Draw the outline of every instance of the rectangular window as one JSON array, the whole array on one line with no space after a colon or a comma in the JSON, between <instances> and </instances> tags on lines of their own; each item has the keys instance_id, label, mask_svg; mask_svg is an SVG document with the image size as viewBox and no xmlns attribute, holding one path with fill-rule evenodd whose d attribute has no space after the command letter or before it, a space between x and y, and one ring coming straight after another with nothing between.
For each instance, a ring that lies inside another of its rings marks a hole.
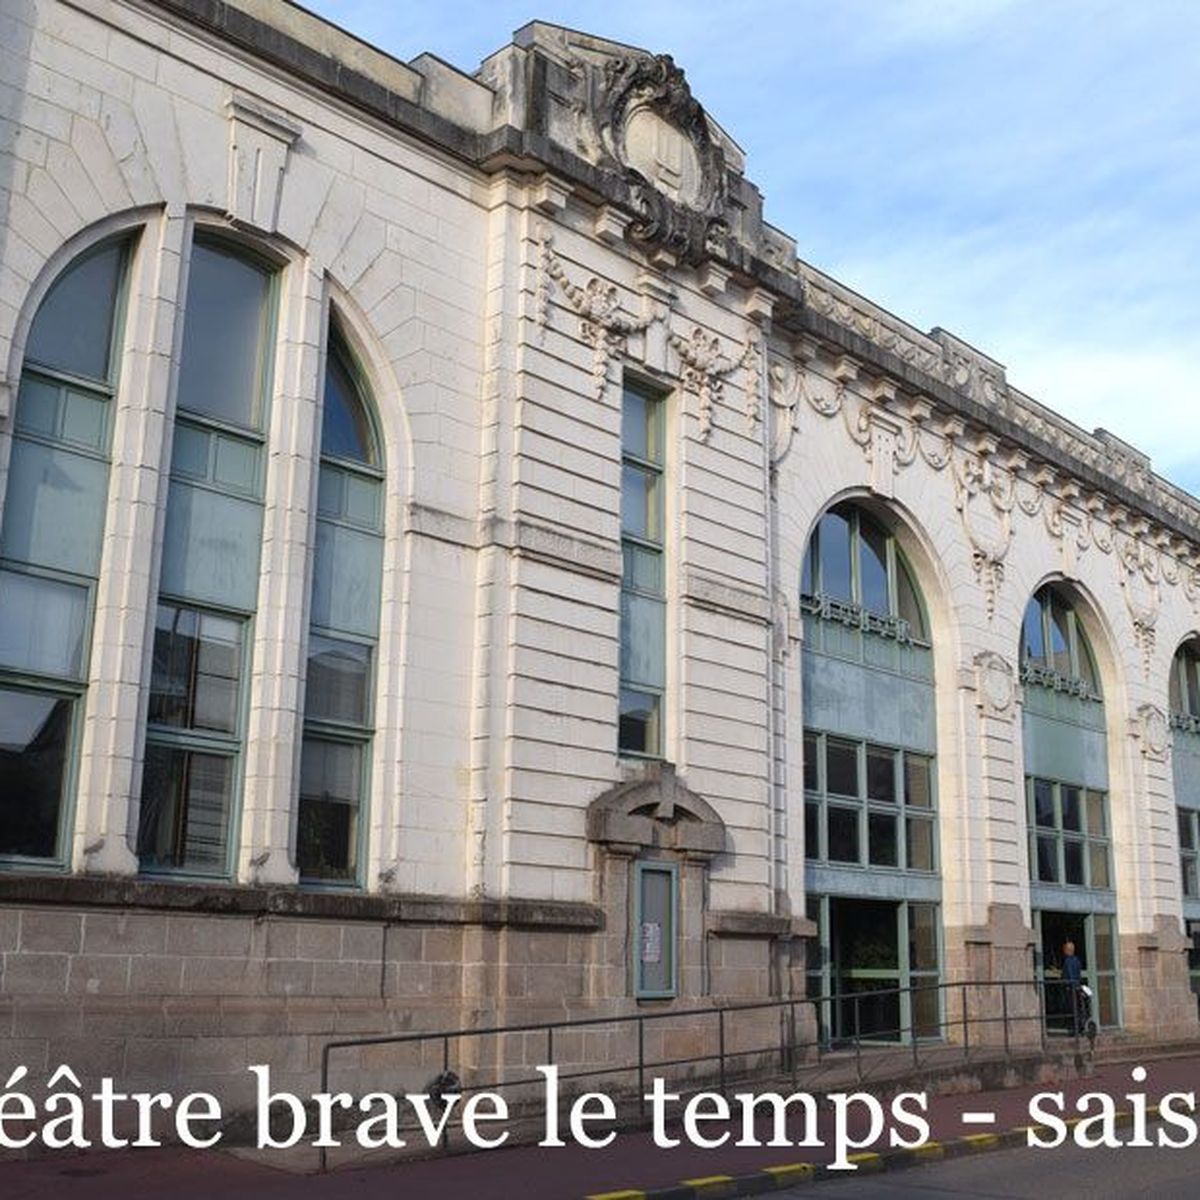
<instances>
[{"instance_id":1,"label":"rectangular window","mask_svg":"<svg viewBox=\"0 0 1200 1200\"><path fill-rule=\"evenodd\" d=\"M64 788L73 706L72 697L6 686L0 688L0 855L51 859L56 854L61 799Z\"/></svg>"},{"instance_id":2,"label":"rectangular window","mask_svg":"<svg viewBox=\"0 0 1200 1200\"><path fill-rule=\"evenodd\" d=\"M1106 890L1111 887L1105 794L1067 783L1031 777L1026 780L1030 845L1030 873L1033 881L1074 887Z\"/></svg>"},{"instance_id":3,"label":"rectangular window","mask_svg":"<svg viewBox=\"0 0 1200 1200\"><path fill-rule=\"evenodd\" d=\"M805 857L809 860L856 866L932 873L938 871L932 758L926 755L806 730L804 736L805 819Z\"/></svg>"},{"instance_id":4,"label":"rectangular window","mask_svg":"<svg viewBox=\"0 0 1200 1200\"><path fill-rule=\"evenodd\" d=\"M243 620L163 600L157 609L137 850L144 870L216 875L228 872L229 834L239 753L245 628Z\"/></svg>"},{"instance_id":5,"label":"rectangular window","mask_svg":"<svg viewBox=\"0 0 1200 1200\"><path fill-rule=\"evenodd\" d=\"M1198 878L1198 855L1200 851L1200 831L1197 827L1200 815L1192 810L1177 808L1182 886L1183 896L1190 898L1200 897L1200 878Z\"/></svg>"},{"instance_id":6,"label":"rectangular window","mask_svg":"<svg viewBox=\"0 0 1200 1200\"><path fill-rule=\"evenodd\" d=\"M635 995L639 998L669 998L677 994L677 949L678 875L674 864L637 863L635 885L636 906L635 981Z\"/></svg>"},{"instance_id":7,"label":"rectangular window","mask_svg":"<svg viewBox=\"0 0 1200 1200\"><path fill-rule=\"evenodd\" d=\"M666 679L666 643L665 537L663 401L627 383L623 392L621 513L623 569L620 617L619 751L626 753L657 757L663 754L663 710Z\"/></svg>"}]
</instances>

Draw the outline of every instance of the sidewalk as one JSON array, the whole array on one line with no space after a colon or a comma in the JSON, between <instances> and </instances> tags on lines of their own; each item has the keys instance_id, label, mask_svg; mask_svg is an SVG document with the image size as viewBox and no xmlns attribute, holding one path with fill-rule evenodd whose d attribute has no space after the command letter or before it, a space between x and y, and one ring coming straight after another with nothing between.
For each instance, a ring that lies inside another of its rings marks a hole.
<instances>
[{"instance_id":1,"label":"sidewalk","mask_svg":"<svg viewBox=\"0 0 1200 1200\"><path fill-rule=\"evenodd\" d=\"M226 1152L195 1152L176 1149L96 1152L0 1164L0 1197L10 1200L123 1200L130 1196L176 1200L268 1200L296 1197L302 1200L352 1196L359 1200L580 1200L585 1196L662 1188L716 1175L744 1175L769 1167L803 1162L818 1165L832 1160L833 1148L778 1148L700 1150L685 1143L672 1150L655 1148L648 1133L621 1134L606 1150L590 1151L573 1146L551 1150L528 1146L388 1166L343 1168L322 1176L290 1173ZM933 1141L948 1142L972 1135L998 1133L1029 1124L1028 1101L1038 1091L1064 1092L1070 1118L1074 1099L1085 1092L1104 1091L1113 1096L1118 1110L1129 1110L1126 1092L1143 1092L1152 1106L1168 1091L1194 1091L1200 1075L1200 1048L1195 1055L1146 1061L1147 1079L1142 1085L1131 1081L1133 1063L1102 1065L1092 1077L1061 1084L1030 1085L999 1091L930 1097L927 1117ZM994 1112L994 1125L963 1124L963 1112ZM830 1140L831 1115L823 1112L822 1140ZM705 1135L716 1136L721 1127L705 1126Z\"/></svg>"}]
</instances>

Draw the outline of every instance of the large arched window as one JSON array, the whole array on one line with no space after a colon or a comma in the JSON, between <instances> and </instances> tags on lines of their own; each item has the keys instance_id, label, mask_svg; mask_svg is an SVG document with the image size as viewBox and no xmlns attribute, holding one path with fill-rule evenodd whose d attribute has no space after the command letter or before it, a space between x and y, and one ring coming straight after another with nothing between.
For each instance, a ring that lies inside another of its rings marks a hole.
<instances>
[{"instance_id":1,"label":"large arched window","mask_svg":"<svg viewBox=\"0 0 1200 1200\"><path fill-rule=\"evenodd\" d=\"M1103 1025L1120 1022L1115 937L1115 894L1113 888L1105 713L1095 657L1069 591L1047 584L1032 597L1025 610L1020 640L1021 677L1024 684L1023 735L1032 908L1039 939L1037 961L1044 982L1047 1018L1050 1030L1071 1031L1073 998L1061 975L1064 946L1070 941L1097 996L1097 1016Z\"/></svg>"},{"instance_id":2,"label":"large arched window","mask_svg":"<svg viewBox=\"0 0 1200 1200\"><path fill-rule=\"evenodd\" d=\"M824 514L813 533L804 562L800 593L806 634L801 664L805 726L803 746L807 912L819 930L809 957L809 995L871 993L859 1003L843 1002L820 1014L824 1036L835 1040L862 1034L887 1040L937 1036L940 1028L940 869L937 830L935 693L924 606L905 558L885 525L856 504L839 504Z\"/></svg>"},{"instance_id":3,"label":"large arched window","mask_svg":"<svg viewBox=\"0 0 1200 1200\"><path fill-rule=\"evenodd\" d=\"M1172 662L1168 691L1169 719L1172 731L1172 765L1178 829L1180 872L1185 924L1191 945L1189 951L1189 972L1192 989L1200 1000L1200 638L1193 638L1179 647Z\"/></svg>"},{"instance_id":4,"label":"large arched window","mask_svg":"<svg viewBox=\"0 0 1200 1200\"><path fill-rule=\"evenodd\" d=\"M804 560L801 590L802 597L814 601L822 600L836 607L849 606L876 617L905 623L905 633L922 641L927 637L926 621L919 594L907 564L892 535L860 507L842 503L825 512L813 534Z\"/></svg>"},{"instance_id":5,"label":"large arched window","mask_svg":"<svg viewBox=\"0 0 1200 1200\"><path fill-rule=\"evenodd\" d=\"M369 748L373 730L373 684L378 633L383 539L383 476L379 443L367 394L350 353L334 321L331 325L325 378L316 531L305 698L305 716L298 816L297 859L302 881L352 883L360 881Z\"/></svg>"},{"instance_id":6,"label":"large arched window","mask_svg":"<svg viewBox=\"0 0 1200 1200\"><path fill-rule=\"evenodd\" d=\"M63 832L80 705L86 679L95 586L99 570L108 481L118 340L128 253L126 242L104 244L73 262L48 291L30 328L17 400L0 541L0 859L62 861Z\"/></svg>"},{"instance_id":7,"label":"large arched window","mask_svg":"<svg viewBox=\"0 0 1200 1200\"><path fill-rule=\"evenodd\" d=\"M265 467L264 434L273 342L275 274L264 262L222 243L198 238L191 251L155 631L138 844L143 870L224 876L231 869L230 835L240 780L250 626L258 594Z\"/></svg>"}]
</instances>

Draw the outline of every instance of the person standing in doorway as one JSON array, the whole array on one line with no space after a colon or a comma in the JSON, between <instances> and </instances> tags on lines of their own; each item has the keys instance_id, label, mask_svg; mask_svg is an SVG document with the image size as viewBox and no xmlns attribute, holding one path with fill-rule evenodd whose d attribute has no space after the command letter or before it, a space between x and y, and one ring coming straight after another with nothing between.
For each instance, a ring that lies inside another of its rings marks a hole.
<instances>
[{"instance_id":1,"label":"person standing in doorway","mask_svg":"<svg viewBox=\"0 0 1200 1200\"><path fill-rule=\"evenodd\" d=\"M1068 989L1074 1034L1079 1034L1082 1025L1080 1006L1081 1002L1082 964L1075 951L1075 944L1070 939L1062 945L1062 962L1061 966L1062 978Z\"/></svg>"}]
</instances>

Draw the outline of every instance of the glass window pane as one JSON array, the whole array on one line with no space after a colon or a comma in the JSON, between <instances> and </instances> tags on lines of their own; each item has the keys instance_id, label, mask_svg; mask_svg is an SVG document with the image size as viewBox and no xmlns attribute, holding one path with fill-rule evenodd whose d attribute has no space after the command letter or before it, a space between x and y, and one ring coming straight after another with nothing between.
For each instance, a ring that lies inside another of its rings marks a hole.
<instances>
[{"instance_id":1,"label":"glass window pane","mask_svg":"<svg viewBox=\"0 0 1200 1200\"><path fill-rule=\"evenodd\" d=\"M1195 897L1197 893L1197 861L1195 855L1188 854L1181 857L1181 871L1183 887L1183 894L1188 897Z\"/></svg>"},{"instance_id":2,"label":"glass window pane","mask_svg":"<svg viewBox=\"0 0 1200 1200\"><path fill-rule=\"evenodd\" d=\"M879 528L865 518L860 517L859 555L860 585L860 602L867 610L882 615L891 615L888 583L887 560L887 538Z\"/></svg>"},{"instance_id":3,"label":"glass window pane","mask_svg":"<svg viewBox=\"0 0 1200 1200\"><path fill-rule=\"evenodd\" d=\"M1097 971L1103 972L1115 969L1115 950L1113 934L1113 918L1108 915L1096 915L1092 918L1094 925L1094 933L1096 964Z\"/></svg>"},{"instance_id":4,"label":"glass window pane","mask_svg":"<svg viewBox=\"0 0 1200 1200\"><path fill-rule=\"evenodd\" d=\"M932 808L932 797L931 760L926 757L910 753L904 755L905 779L905 802L911 807Z\"/></svg>"},{"instance_id":5,"label":"glass window pane","mask_svg":"<svg viewBox=\"0 0 1200 1200\"><path fill-rule=\"evenodd\" d=\"M818 739L814 736L806 733L803 744L803 755L804 785L807 790L814 791L819 790L818 751Z\"/></svg>"},{"instance_id":6,"label":"glass window pane","mask_svg":"<svg viewBox=\"0 0 1200 1200\"><path fill-rule=\"evenodd\" d=\"M357 870L358 816L362 785L364 747L306 736L302 745L297 854L302 877L335 880L354 880Z\"/></svg>"},{"instance_id":7,"label":"glass window pane","mask_svg":"<svg viewBox=\"0 0 1200 1200\"><path fill-rule=\"evenodd\" d=\"M896 820L894 816L873 812L868 814L869 852L869 860L872 865L894 867L898 865L898 849L896 831Z\"/></svg>"},{"instance_id":8,"label":"glass window pane","mask_svg":"<svg viewBox=\"0 0 1200 1200\"><path fill-rule=\"evenodd\" d=\"M1086 794L1087 820L1087 832L1093 836L1106 836L1105 794L1088 790Z\"/></svg>"},{"instance_id":9,"label":"glass window pane","mask_svg":"<svg viewBox=\"0 0 1200 1200\"><path fill-rule=\"evenodd\" d=\"M1062 829L1077 832L1081 831L1083 819L1081 797L1081 789L1062 784L1060 791L1062 810Z\"/></svg>"},{"instance_id":10,"label":"glass window pane","mask_svg":"<svg viewBox=\"0 0 1200 1200\"><path fill-rule=\"evenodd\" d=\"M912 1010L913 1033L916 1038L935 1038L941 1036L940 1005L940 990L932 981L925 986L926 980L917 979L913 981Z\"/></svg>"},{"instance_id":11,"label":"glass window pane","mask_svg":"<svg viewBox=\"0 0 1200 1200\"><path fill-rule=\"evenodd\" d=\"M907 866L909 870L931 871L935 869L934 857L933 822L925 819L911 817L907 818Z\"/></svg>"},{"instance_id":12,"label":"glass window pane","mask_svg":"<svg viewBox=\"0 0 1200 1200\"><path fill-rule=\"evenodd\" d=\"M236 732L240 690L240 673L242 649L242 626L238 621L168 604L159 604L156 622L148 721L152 724L228 733Z\"/></svg>"},{"instance_id":13,"label":"glass window pane","mask_svg":"<svg viewBox=\"0 0 1200 1200\"><path fill-rule=\"evenodd\" d=\"M192 479L205 480L209 478L210 433L180 420L175 424L172 443L172 459L171 470L173 474Z\"/></svg>"},{"instance_id":14,"label":"glass window pane","mask_svg":"<svg viewBox=\"0 0 1200 1200\"><path fill-rule=\"evenodd\" d=\"M75 261L53 284L41 304L32 324L26 346L26 355L32 361L64 372L107 381L116 302L124 258L124 244L110 245Z\"/></svg>"},{"instance_id":15,"label":"glass window pane","mask_svg":"<svg viewBox=\"0 0 1200 1200\"><path fill-rule=\"evenodd\" d=\"M1036 837L1036 863L1037 879L1042 882L1058 882L1058 874L1057 839L1053 837L1040 836Z\"/></svg>"},{"instance_id":16,"label":"glass window pane","mask_svg":"<svg viewBox=\"0 0 1200 1200\"><path fill-rule=\"evenodd\" d=\"M1080 622L1076 620L1075 624L1077 641L1078 661L1078 676L1087 683L1092 690L1096 692L1100 691L1098 675L1090 648Z\"/></svg>"},{"instance_id":17,"label":"glass window pane","mask_svg":"<svg viewBox=\"0 0 1200 1200\"><path fill-rule=\"evenodd\" d=\"M81 677L87 611L87 590L83 587L12 571L0 571L0 664L19 670L73 678Z\"/></svg>"},{"instance_id":18,"label":"glass window pane","mask_svg":"<svg viewBox=\"0 0 1200 1200\"><path fill-rule=\"evenodd\" d=\"M1177 814L1178 833L1181 848L1190 849L1195 849L1194 834L1194 828L1192 814L1188 810L1178 809Z\"/></svg>"},{"instance_id":19,"label":"glass window pane","mask_svg":"<svg viewBox=\"0 0 1200 1200\"><path fill-rule=\"evenodd\" d=\"M263 388L264 338L270 279L268 273L248 260L199 241L193 245L190 263L177 403L179 408L255 430L262 424L260 399Z\"/></svg>"},{"instance_id":20,"label":"glass window pane","mask_svg":"<svg viewBox=\"0 0 1200 1200\"><path fill-rule=\"evenodd\" d=\"M100 451L107 447L107 417L110 401L105 397L72 390L66 391L62 433L63 440Z\"/></svg>"},{"instance_id":21,"label":"glass window pane","mask_svg":"<svg viewBox=\"0 0 1200 1200\"><path fill-rule=\"evenodd\" d=\"M1107 846L1103 844L1090 843L1089 848L1090 888L1110 888L1110 881Z\"/></svg>"},{"instance_id":22,"label":"glass window pane","mask_svg":"<svg viewBox=\"0 0 1200 1200\"><path fill-rule=\"evenodd\" d=\"M323 404L321 454L373 465L376 461L373 433L362 399L350 373L335 346L328 357Z\"/></svg>"},{"instance_id":23,"label":"glass window pane","mask_svg":"<svg viewBox=\"0 0 1200 1200\"><path fill-rule=\"evenodd\" d=\"M640 874L640 893L639 913L641 924L637 938L639 991L663 993L672 991L674 983L674 877L671 872L659 870L642 870Z\"/></svg>"},{"instance_id":24,"label":"glass window pane","mask_svg":"<svg viewBox=\"0 0 1200 1200\"><path fill-rule=\"evenodd\" d=\"M805 806L805 858L810 859L820 859L819 828L821 807L818 802L808 801Z\"/></svg>"},{"instance_id":25,"label":"glass window pane","mask_svg":"<svg viewBox=\"0 0 1200 1200\"><path fill-rule=\"evenodd\" d=\"M664 580L663 575L664 557L661 551L627 542L623 544L624 586L638 591L661 595L664 590Z\"/></svg>"},{"instance_id":26,"label":"glass window pane","mask_svg":"<svg viewBox=\"0 0 1200 1200\"><path fill-rule=\"evenodd\" d=\"M52 858L57 852L59 815L67 760L72 704L70 699L0 687L0 854Z\"/></svg>"},{"instance_id":27,"label":"glass window pane","mask_svg":"<svg viewBox=\"0 0 1200 1200\"><path fill-rule=\"evenodd\" d=\"M234 758L147 743L138 838L138 852L144 869L182 869L208 874L223 873L227 867L227 825L231 805Z\"/></svg>"},{"instance_id":28,"label":"glass window pane","mask_svg":"<svg viewBox=\"0 0 1200 1200\"><path fill-rule=\"evenodd\" d=\"M859 840L859 810L830 805L827 810L828 828L828 859L835 862L860 863Z\"/></svg>"},{"instance_id":29,"label":"glass window pane","mask_svg":"<svg viewBox=\"0 0 1200 1200\"><path fill-rule=\"evenodd\" d=\"M623 681L657 689L665 687L665 601L622 590L621 598L620 675Z\"/></svg>"},{"instance_id":30,"label":"glass window pane","mask_svg":"<svg viewBox=\"0 0 1200 1200\"><path fill-rule=\"evenodd\" d=\"M14 416L16 430L47 437L58 437L59 415L63 401L62 394L64 390L59 385L24 374L20 382L17 403Z\"/></svg>"},{"instance_id":31,"label":"glass window pane","mask_svg":"<svg viewBox=\"0 0 1200 1200\"><path fill-rule=\"evenodd\" d=\"M1044 666L1046 657L1041 605L1038 598L1030 599L1025 611L1022 634L1023 650L1025 660Z\"/></svg>"},{"instance_id":32,"label":"glass window pane","mask_svg":"<svg viewBox=\"0 0 1200 1200\"><path fill-rule=\"evenodd\" d=\"M662 542L661 508L661 477L657 474L626 462L622 470L622 528L624 533L651 541Z\"/></svg>"},{"instance_id":33,"label":"glass window pane","mask_svg":"<svg viewBox=\"0 0 1200 1200\"><path fill-rule=\"evenodd\" d=\"M937 933L937 908L935 904L911 902L908 907L910 969L915 971L938 970Z\"/></svg>"},{"instance_id":34,"label":"glass window pane","mask_svg":"<svg viewBox=\"0 0 1200 1200\"><path fill-rule=\"evenodd\" d=\"M850 541L850 525L847 517L835 511L829 511L821 518L819 529L819 545L821 573L820 588L822 593L849 602L853 600L851 570Z\"/></svg>"},{"instance_id":35,"label":"glass window pane","mask_svg":"<svg viewBox=\"0 0 1200 1200\"><path fill-rule=\"evenodd\" d=\"M319 515L332 518L344 516L345 504L344 497L347 473L344 469L321 463L319 472L317 508Z\"/></svg>"},{"instance_id":36,"label":"glass window pane","mask_svg":"<svg viewBox=\"0 0 1200 1200\"><path fill-rule=\"evenodd\" d=\"M1169 710L1173 713L1183 713L1187 712L1185 696L1185 673L1184 669L1186 660L1181 649L1172 665L1169 677Z\"/></svg>"},{"instance_id":37,"label":"glass window pane","mask_svg":"<svg viewBox=\"0 0 1200 1200\"><path fill-rule=\"evenodd\" d=\"M1096 980L1097 1006L1096 1010L1098 1022L1102 1026L1115 1026L1117 1022L1117 988L1115 978L1111 975L1105 975Z\"/></svg>"},{"instance_id":38,"label":"glass window pane","mask_svg":"<svg viewBox=\"0 0 1200 1200\"><path fill-rule=\"evenodd\" d=\"M1043 828L1055 829L1054 785L1047 780L1035 779L1033 783L1034 809L1034 817L1036 825Z\"/></svg>"},{"instance_id":39,"label":"glass window pane","mask_svg":"<svg viewBox=\"0 0 1200 1200\"><path fill-rule=\"evenodd\" d=\"M260 575L263 509L255 499L222 493L175 479L170 483L160 588L165 593L219 606L251 610L256 606ZM320 526L318 522L318 556L320 552Z\"/></svg>"},{"instance_id":40,"label":"glass window pane","mask_svg":"<svg viewBox=\"0 0 1200 1200\"><path fill-rule=\"evenodd\" d=\"M1084 845L1081 841L1066 839L1063 846L1064 854L1064 882L1069 885L1078 886L1084 886Z\"/></svg>"},{"instance_id":41,"label":"glass window pane","mask_svg":"<svg viewBox=\"0 0 1200 1200\"><path fill-rule=\"evenodd\" d=\"M13 443L0 539L0 555L25 563L92 576L98 574L107 489L108 466L98 459L62 447L39 444L17 436Z\"/></svg>"},{"instance_id":42,"label":"glass window pane","mask_svg":"<svg viewBox=\"0 0 1200 1200\"><path fill-rule=\"evenodd\" d=\"M368 646L312 634L309 639L305 701L305 714L309 718L344 722L362 726L369 721L372 649Z\"/></svg>"},{"instance_id":43,"label":"glass window pane","mask_svg":"<svg viewBox=\"0 0 1200 1200\"><path fill-rule=\"evenodd\" d=\"M620 750L629 752L656 755L661 753L660 697L630 689L622 688L620 692L619 743Z\"/></svg>"},{"instance_id":44,"label":"glass window pane","mask_svg":"<svg viewBox=\"0 0 1200 1200\"><path fill-rule=\"evenodd\" d=\"M867 767L867 795L872 800L890 803L894 803L896 799L896 755L893 751L878 747L868 746L866 751Z\"/></svg>"},{"instance_id":45,"label":"glass window pane","mask_svg":"<svg viewBox=\"0 0 1200 1200\"><path fill-rule=\"evenodd\" d=\"M382 485L380 480L348 472L346 479L346 507L345 516L349 520L374 529L379 527L382 492Z\"/></svg>"},{"instance_id":46,"label":"glass window pane","mask_svg":"<svg viewBox=\"0 0 1200 1200\"><path fill-rule=\"evenodd\" d=\"M1050 667L1064 676L1074 675L1070 653L1069 617L1067 607L1053 594L1050 599Z\"/></svg>"},{"instance_id":47,"label":"glass window pane","mask_svg":"<svg viewBox=\"0 0 1200 1200\"><path fill-rule=\"evenodd\" d=\"M378 534L318 520L316 524L317 540L313 572L311 619L316 626L374 638L378 633L383 541Z\"/></svg>"},{"instance_id":48,"label":"glass window pane","mask_svg":"<svg viewBox=\"0 0 1200 1200\"><path fill-rule=\"evenodd\" d=\"M855 743L830 738L826 739L826 789L831 794L857 797L860 795L858 773L858 748Z\"/></svg>"},{"instance_id":49,"label":"glass window pane","mask_svg":"<svg viewBox=\"0 0 1200 1200\"><path fill-rule=\"evenodd\" d=\"M661 430L661 400L646 396L627 387L623 394L622 429L622 447L625 454L658 463L662 461Z\"/></svg>"},{"instance_id":50,"label":"glass window pane","mask_svg":"<svg viewBox=\"0 0 1200 1200\"><path fill-rule=\"evenodd\" d=\"M928 635L917 589L908 569L901 556L897 550L895 557L896 562L895 566L897 589L897 614L909 624L912 635L922 640L926 639Z\"/></svg>"},{"instance_id":51,"label":"glass window pane","mask_svg":"<svg viewBox=\"0 0 1200 1200\"><path fill-rule=\"evenodd\" d=\"M258 491L258 466L261 449L257 444L218 433L216 440L213 470L213 480L217 485L253 495Z\"/></svg>"}]
</instances>

